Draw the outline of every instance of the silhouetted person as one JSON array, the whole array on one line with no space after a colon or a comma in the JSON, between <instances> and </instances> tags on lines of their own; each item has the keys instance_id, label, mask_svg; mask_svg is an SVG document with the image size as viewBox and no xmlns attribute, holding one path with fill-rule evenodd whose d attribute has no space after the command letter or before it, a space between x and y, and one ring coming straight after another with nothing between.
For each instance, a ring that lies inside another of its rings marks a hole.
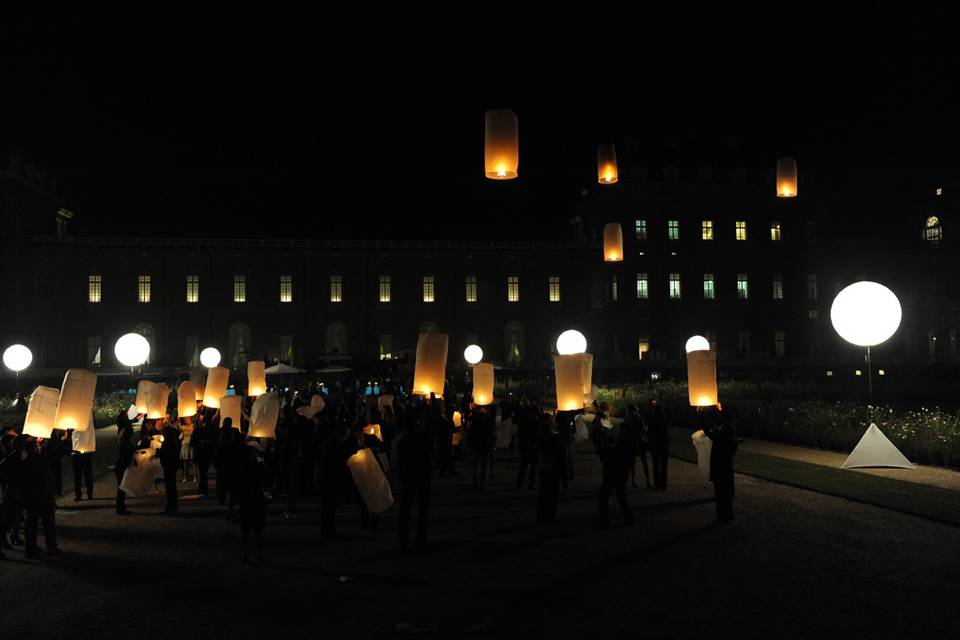
<instances>
[{"instance_id":1,"label":"silhouetted person","mask_svg":"<svg viewBox=\"0 0 960 640\"><path fill-rule=\"evenodd\" d=\"M715 487L717 523L724 524L734 520L732 501L734 496L734 481L733 458L737 449L731 409L720 411L719 423L714 426L709 425L709 419L705 420L703 429L705 434L712 440L712 446L710 458L710 479Z\"/></svg>"},{"instance_id":2,"label":"silhouetted person","mask_svg":"<svg viewBox=\"0 0 960 640\"><path fill-rule=\"evenodd\" d=\"M431 393L431 405L420 408L428 414L421 418L413 410L406 414L402 432L397 447L397 469L401 495L398 518L398 542L401 550L406 550L409 545L409 520L414 503L417 504L417 529L414 547L421 550L426 547L429 516L431 482L433 465L434 447L436 436L430 429L438 421L429 414L440 411L439 404Z\"/></svg>"},{"instance_id":3,"label":"silhouetted person","mask_svg":"<svg viewBox=\"0 0 960 640\"><path fill-rule=\"evenodd\" d=\"M234 487L240 512L240 525L242 537L242 559L245 564L248 560L248 547L250 532L254 534L257 561L262 561L262 532L266 522L267 501L263 491L266 474L266 467L263 456L263 447L255 438L246 438L246 445L239 448L235 462L236 473Z\"/></svg>"},{"instance_id":4,"label":"silhouetted person","mask_svg":"<svg viewBox=\"0 0 960 640\"><path fill-rule=\"evenodd\" d=\"M496 441L494 416L491 412L492 407L475 406L471 414L467 441L473 460L473 472L472 477L473 487L483 489L485 488L490 475L490 465L491 457Z\"/></svg>"},{"instance_id":5,"label":"silhouetted person","mask_svg":"<svg viewBox=\"0 0 960 640\"><path fill-rule=\"evenodd\" d=\"M620 508L623 526L633 524L634 520L626 495L626 485L628 473L627 465L630 457L627 443L622 436L621 428L610 423L602 410L597 413L594 428L591 436L602 465L602 482L599 492L598 526L605 526L609 525L609 499L612 493L615 493Z\"/></svg>"},{"instance_id":6,"label":"silhouetted person","mask_svg":"<svg viewBox=\"0 0 960 640\"><path fill-rule=\"evenodd\" d=\"M544 414L539 415L535 423L538 433L537 445L538 453L538 462L539 490L537 508L537 522L555 522L559 502L559 495L561 480L561 476L565 474L565 460L559 430L573 420L569 412L557 412L554 419Z\"/></svg>"},{"instance_id":7,"label":"silhouetted person","mask_svg":"<svg viewBox=\"0 0 960 640\"><path fill-rule=\"evenodd\" d=\"M27 558L40 558L40 553L37 538L38 521L42 522L47 552L51 557L60 554L56 536L54 487L55 483L54 470L54 461L59 464L70 441L68 432L67 437L59 440L47 440L43 448L37 440L28 440L20 454L21 460L18 466L19 484L22 489L23 503L26 511L25 538L26 545L25 554Z\"/></svg>"},{"instance_id":8,"label":"silhouetted person","mask_svg":"<svg viewBox=\"0 0 960 640\"><path fill-rule=\"evenodd\" d=\"M21 460L20 454L26 443L26 437L17 435L17 430L12 427L3 427L3 434L0 438L0 491L2 491L2 502L0 502L0 554L5 549L12 549L11 542L15 544L22 543L19 534L19 527L22 511L22 497L19 467ZM6 538L9 532L11 539Z\"/></svg>"},{"instance_id":9,"label":"silhouetted person","mask_svg":"<svg viewBox=\"0 0 960 640\"><path fill-rule=\"evenodd\" d=\"M120 515L128 515L132 512L125 508L125 492L119 488L126 470L132 462L136 449L134 441L134 430L126 411L121 411L117 419L117 459L114 466L114 471L118 484L116 498L116 512Z\"/></svg>"},{"instance_id":10,"label":"silhouetted person","mask_svg":"<svg viewBox=\"0 0 960 640\"><path fill-rule=\"evenodd\" d=\"M198 493L203 496L207 496L209 489L209 468L213 460L216 437L216 429L208 417L198 413L194 420L194 430L191 442L194 448L198 479Z\"/></svg>"},{"instance_id":11,"label":"silhouetted person","mask_svg":"<svg viewBox=\"0 0 960 640\"><path fill-rule=\"evenodd\" d=\"M668 421L666 413L654 399L651 403L651 409L648 424L648 431L650 439L650 450L653 469L654 487L660 490L666 490L667 486L668 455L670 438L668 428Z\"/></svg>"},{"instance_id":12,"label":"silhouetted person","mask_svg":"<svg viewBox=\"0 0 960 640\"><path fill-rule=\"evenodd\" d=\"M527 479L527 489L536 489L537 457L537 443L539 436L539 415L543 412L535 405L523 404L520 409L514 415L514 421L517 426L517 441L521 459L516 480L516 488L520 489L523 485L525 479Z\"/></svg>"},{"instance_id":13,"label":"silhouetted person","mask_svg":"<svg viewBox=\"0 0 960 640\"><path fill-rule=\"evenodd\" d=\"M628 404L626 418L621 427L624 443L627 448L628 460L628 471L632 486L636 488L636 459L639 455L642 465L644 477L647 488L652 488L647 460L646 452L649 441L646 424L636 407Z\"/></svg>"},{"instance_id":14,"label":"silhouetted person","mask_svg":"<svg viewBox=\"0 0 960 640\"><path fill-rule=\"evenodd\" d=\"M434 435L435 439L434 447L436 464L440 477L446 477L452 474L452 439L453 429L452 424L445 414L443 401L438 398L435 411L433 404L427 418L430 423L428 427Z\"/></svg>"},{"instance_id":15,"label":"silhouetted person","mask_svg":"<svg viewBox=\"0 0 960 640\"><path fill-rule=\"evenodd\" d=\"M240 431L232 424L232 418L224 418L217 433L214 457L214 462L216 466L216 494L219 505L228 505L227 520L234 518L235 498L232 491L233 473L237 444L241 437Z\"/></svg>"},{"instance_id":16,"label":"silhouetted person","mask_svg":"<svg viewBox=\"0 0 960 640\"><path fill-rule=\"evenodd\" d=\"M321 537L326 540L341 538L336 530L336 511L353 482L346 464L347 459L356 452L356 441L351 436L351 429L342 423L336 426L330 435L321 446L319 482L322 506L321 517Z\"/></svg>"},{"instance_id":17,"label":"silhouetted person","mask_svg":"<svg viewBox=\"0 0 960 640\"><path fill-rule=\"evenodd\" d=\"M178 510L177 474L180 464L180 455L181 447L179 430L171 421L166 421L162 429L163 441L159 451L160 462L163 469L166 498L166 504L163 514L172 514Z\"/></svg>"},{"instance_id":18,"label":"silhouetted person","mask_svg":"<svg viewBox=\"0 0 960 640\"><path fill-rule=\"evenodd\" d=\"M82 497L82 490L85 486L88 500L93 499L93 460L94 452L82 453L74 450L71 455L71 462L73 474L74 484L75 501L81 501Z\"/></svg>"}]
</instances>

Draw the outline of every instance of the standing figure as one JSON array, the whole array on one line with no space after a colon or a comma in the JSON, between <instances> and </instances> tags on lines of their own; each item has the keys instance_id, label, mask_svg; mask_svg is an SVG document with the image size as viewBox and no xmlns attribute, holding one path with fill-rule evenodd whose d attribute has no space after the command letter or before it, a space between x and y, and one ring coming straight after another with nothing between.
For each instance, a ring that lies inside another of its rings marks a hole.
<instances>
[{"instance_id":1,"label":"standing figure","mask_svg":"<svg viewBox=\"0 0 960 640\"><path fill-rule=\"evenodd\" d=\"M651 458L653 467L654 487L659 490L666 490L667 486L668 456L670 438L668 428L668 420L665 411L655 400L650 400L650 412L648 421Z\"/></svg>"},{"instance_id":2,"label":"standing figure","mask_svg":"<svg viewBox=\"0 0 960 640\"><path fill-rule=\"evenodd\" d=\"M398 518L398 541L400 550L406 550L409 545L409 520L414 503L417 504L417 530L414 545L415 549L422 549L426 547L429 515L431 482L436 435L430 428L438 422L434 415L421 416L414 408L404 414L403 432L397 444L397 470L401 495ZM439 403L431 393L431 406L422 409L434 414L440 411Z\"/></svg>"},{"instance_id":3,"label":"standing figure","mask_svg":"<svg viewBox=\"0 0 960 640\"><path fill-rule=\"evenodd\" d=\"M26 439L22 436L18 436L16 428L9 426L3 428L3 434L0 438L0 492L2 492L2 501L0 501L0 557L3 549L12 549L12 544L22 544L19 532L20 523L22 512L22 495L19 483L20 479L19 466L21 458L20 453L23 449ZM7 535L9 531L10 537L9 541Z\"/></svg>"},{"instance_id":4,"label":"standing figure","mask_svg":"<svg viewBox=\"0 0 960 640\"><path fill-rule=\"evenodd\" d=\"M88 501L93 498L93 460L94 452L90 452L82 453L78 451L71 451L71 463L73 472L75 501L81 501L82 497L82 490L85 486Z\"/></svg>"},{"instance_id":5,"label":"standing figure","mask_svg":"<svg viewBox=\"0 0 960 640\"><path fill-rule=\"evenodd\" d=\"M161 433L163 441L159 451L160 462L163 469L166 498L166 505L163 514L174 514L178 508L178 496L176 483L177 473L180 463L180 454L181 446L179 429L171 421L162 419L163 423Z\"/></svg>"},{"instance_id":6,"label":"standing figure","mask_svg":"<svg viewBox=\"0 0 960 640\"><path fill-rule=\"evenodd\" d=\"M559 502L559 495L561 478L565 473L565 462L563 448L558 430L555 425L561 425L570 419L569 412L556 412L554 416L540 415L535 423L538 433L537 447L538 451L538 463L539 489L537 515L537 522L555 522Z\"/></svg>"},{"instance_id":7,"label":"standing figure","mask_svg":"<svg viewBox=\"0 0 960 640\"><path fill-rule=\"evenodd\" d=\"M244 445L238 449L234 467L236 473L234 487L240 512L240 524L242 539L242 562L248 562L248 545L251 531L255 540L257 562L262 561L262 532L266 523L267 498L264 494L264 486L266 475L266 467L263 455L265 447L255 438L247 437Z\"/></svg>"},{"instance_id":8,"label":"standing figure","mask_svg":"<svg viewBox=\"0 0 960 640\"><path fill-rule=\"evenodd\" d=\"M183 483L192 482L195 475L194 466L194 447L192 441L194 431L193 418L185 417L181 429L180 460L182 467Z\"/></svg>"},{"instance_id":9,"label":"standing figure","mask_svg":"<svg viewBox=\"0 0 960 640\"><path fill-rule=\"evenodd\" d=\"M734 495L734 481L733 458L737 449L732 412L729 408L720 412L719 424L715 426L704 426L704 432L712 441L712 447L710 455L710 479L715 487L717 524L725 524L735 519L732 502Z\"/></svg>"},{"instance_id":10,"label":"standing figure","mask_svg":"<svg viewBox=\"0 0 960 640\"><path fill-rule=\"evenodd\" d=\"M70 446L70 432L67 437L59 440L47 440L46 445L41 448L40 442L32 438L25 443L23 450L19 452L20 462L18 466L19 484L22 490L23 504L26 511L25 536L25 554L27 558L40 558L40 553L37 538L37 530L38 522L42 522L47 552L50 556L61 555L56 538L55 515L56 504L54 499L55 483L54 467L59 466L66 448Z\"/></svg>"},{"instance_id":11,"label":"standing figure","mask_svg":"<svg viewBox=\"0 0 960 640\"><path fill-rule=\"evenodd\" d=\"M217 434L214 457L214 463L216 467L216 492L218 504L228 506L227 520L232 520L234 516L235 497L232 491L233 471L237 442L241 435L238 429L233 426L232 417L223 419Z\"/></svg>"},{"instance_id":12,"label":"standing figure","mask_svg":"<svg viewBox=\"0 0 960 640\"><path fill-rule=\"evenodd\" d=\"M213 454L216 437L216 431L207 417L199 412L194 419L194 429L191 439L197 471L198 485L198 493L205 497L208 493L208 482L209 468L213 458Z\"/></svg>"},{"instance_id":13,"label":"standing figure","mask_svg":"<svg viewBox=\"0 0 960 640\"><path fill-rule=\"evenodd\" d=\"M133 426L126 411L121 410L117 420L117 443L118 447L117 458L114 467L114 471L118 484L116 498L116 513L120 515L129 515L133 512L126 509L125 502L126 493L120 488L127 467L132 463L135 449Z\"/></svg>"},{"instance_id":14,"label":"standing figure","mask_svg":"<svg viewBox=\"0 0 960 640\"><path fill-rule=\"evenodd\" d=\"M494 417L490 412L491 407L475 405L470 415L469 430L467 436L467 444L471 453L473 465L472 479L474 488L484 489L489 478L491 456L495 445Z\"/></svg>"},{"instance_id":15,"label":"standing figure","mask_svg":"<svg viewBox=\"0 0 960 640\"><path fill-rule=\"evenodd\" d=\"M537 443L539 435L539 417L541 412L538 406L524 402L514 416L514 421L517 425L517 440L521 458L516 481L516 489L520 490L527 478L527 489L536 489L537 459Z\"/></svg>"},{"instance_id":16,"label":"standing figure","mask_svg":"<svg viewBox=\"0 0 960 640\"><path fill-rule=\"evenodd\" d=\"M321 516L321 537L325 540L337 539L341 537L336 530L336 510L342 502L353 481L346 463L347 459L356 452L356 442L351 436L351 430L346 424L340 423L333 430L321 446L319 465L319 480L322 507Z\"/></svg>"},{"instance_id":17,"label":"standing figure","mask_svg":"<svg viewBox=\"0 0 960 640\"><path fill-rule=\"evenodd\" d=\"M612 493L616 494L622 517L622 525L631 525L634 521L626 495L627 467L630 455L627 442L624 438L620 427L611 423L604 414L605 409L597 413L594 428L591 436L602 465L602 482L599 493L598 526L609 526L609 499Z\"/></svg>"},{"instance_id":18,"label":"standing figure","mask_svg":"<svg viewBox=\"0 0 960 640\"><path fill-rule=\"evenodd\" d=\"M629 477L633 488L637 488L636 477L636 460L638 456L641 462L645 481L647 488L652 488L646 453L649 442L649 436L646 423L635 405L627 405L627 417L621 427L623 437L627 448Z\"/></svg>"}]
</instances>

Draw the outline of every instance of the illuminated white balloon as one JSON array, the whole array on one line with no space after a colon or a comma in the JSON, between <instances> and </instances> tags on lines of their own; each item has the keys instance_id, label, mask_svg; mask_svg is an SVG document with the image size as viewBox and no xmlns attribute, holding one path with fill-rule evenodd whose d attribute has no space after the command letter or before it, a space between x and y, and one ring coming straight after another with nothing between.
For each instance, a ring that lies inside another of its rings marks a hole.
<instances>
[{"instance_id":1,"label":"illuminated white balloon","mask_svg":"<svg viewBox=\"0 0 960 640\"><path fill-rule=\"evenodd\" d=\"M5 366L11 370L17 372L24 370L32 363L32 353L29 348L21 344L14 344L5 350L2 357Z\"/></svg>"},{"instance_id":2,"label":"illuminated white balloon","mask_svg":"<svg viewBox=\"0 0 960 640\"><path fill-rule=\"evenodd\" d=\"M474 365L482 361L483 355L482 349L478 345L472 344L467 347L464 352L464 358L469 364Z\"/></svg>"},{"instance_id":3,"label":"illuminated white balloon","mask_svg":"<svg viewBox=\"0 0 960 640\"><path fill-rule=\"evenodd\" d=\"M558 354L563 355L571 355L585 352L587 347L587 341L583 334L576 330L571 329L563 332L559 337L556 344Z\"/></svg>"},{"instance_id":4,"label":"illuminated white balloon","mask_svg":"<svg viewBox=\"0 0 960 640\"><path fill-rule=\"evenodd\" d=\"M898 299L892 291L879 283L868 281L860 281L846 287L834 299L831 309L831 321L835 330L845 340L855 345L867 347L879 344L887 340L895 333L901 322L902 310Z\"/></svg>"},{"instance_id":5,"label":"illuminated white balloon","mask_svg":"<svg viewBox=\"0 0 960 640\"><path fill-rule=\"evenodd\" d=\"M150 348L149 343L143 335L136 333L128 333L118 339L115 345L115 354L118 360L124 365L128 367L134 367L142 365L149 358Z\"/></svg>"},{"instance_id":6,"label":"illuminated white balloon","mask_svg":"<svg viewBox=\"0 0 960 640\"><path fill-rule=\"evenodd\" d=\"M211 347L206 347L200 354L200 362L204 367L211 368L218 366L221 360L221 355L218 349Z\"/></svg>"},{"instance_id":7,"label":"illuminated white balloon","mask_svg":"<svg viewBox=\"0 0 960 640\"><path fill-rule=\"evenodd\" d=\"M685 346L686 353L694 352L692 351L710 350L710 343L704 336L695 335L688 339Z\"/></svg>"}]
</instances>

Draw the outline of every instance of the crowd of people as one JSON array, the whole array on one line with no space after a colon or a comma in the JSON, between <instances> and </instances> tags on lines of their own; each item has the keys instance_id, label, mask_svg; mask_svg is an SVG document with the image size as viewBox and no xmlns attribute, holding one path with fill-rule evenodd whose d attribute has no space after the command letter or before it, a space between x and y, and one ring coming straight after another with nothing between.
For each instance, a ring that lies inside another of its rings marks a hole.
<instances>
[{"instance_id":1,"label":"crowd of people","mask_svg":"<svg viewBox=\"0 0 960 640\"><path fill-rule=\"evenodd\" d=\"M574 479L573 451L576 441L590 440L603 470L598 495L597 526L609 526L609 498L616 496L622 527L635 523L626 492L627 481L635 488L638 457L647 489L666 491L670 435L668 414L654 400L644 410L628 405L623 421L610 419L607 405L594 403L589 411L547 411L534 399L511 396L498 405L474 406L468 392L460 404L452 393L444 397L403 395L385 387L380 397L360 387L338 385L332 389L280 390L282 405L274 439L249 436L249 416L243 412L238 425L215 409L199 406L195 416L152 418L121 412L117 417L117 456L112 469L117 479L116 514L129 517L125 480L131 468L152 457L160 462L166 515L179 509L178 482L194 482L201 497L209 495L211 470L215 470L215 495L228 520L240 523L242 559L247 562L251 536L258 560L262 555L262 533L266 523L268 502L281 503L283 519L296 517L301 498L320 500L320 536L325 540L336 540L339 507L352 503L359 505L360 527L377 529L380 515L369 511L347 461L366 448L399 493L396 537L399 549L424 549L428 541L431 486L435 477L458 475L457 463L469 460L473 487L483 491L494 471L497 450L516 447L520 456L515 479L516 490L537 490L536 521L555 522L562 494ZM26 557L39 558L38 524L42 522L48 555L58 555L55 518L57 495L62 495L61 462L71 451L71 432L56 431L48 440L24 436L16 426L7 426L0 439L0 484L4 493L0 514L0 543L5 550L24 544ZM715 445L710 470L716 489L718 523L732 520L734 434L730 410L698 412L702 429ZM92 453L72 452L76 501L94 498Z\"/></svg>"}]
</instances>

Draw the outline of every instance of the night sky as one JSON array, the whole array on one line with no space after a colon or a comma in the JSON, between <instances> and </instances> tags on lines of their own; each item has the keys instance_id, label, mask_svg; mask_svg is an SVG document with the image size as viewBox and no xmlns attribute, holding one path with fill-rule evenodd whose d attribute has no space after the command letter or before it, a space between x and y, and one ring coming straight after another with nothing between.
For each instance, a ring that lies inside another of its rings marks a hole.
<instances>
[{"instance_id":1,"label":"night sky","mask_svg":"<svg viewBox=\"0 0 960 640\"><path fill-rule=\"evenodd\" d=\"M4 16L0 148L19 153L60 179L81 233L181 235L416 238L560 238L584 188L594 189L596 143L616 140L622 168L630 164L730 167L739 162L757 170L771 170L778 155L796 155L801 165L841 182L849 166L915 167L957 164L959 55L945 8L912 17L871 12L849 18L808 5L791 4L793 14L753 9L735 12L686 5L616 14L599 4L566 14L534 10L452 9L423 13L404 7L367 13L351 9L239 10L199 13L196 6L160 7L156 13L107 11ZM496 184L482 177L483 110L511 106L520 116L520 181Z\"/></svg>"}]
</instances>

